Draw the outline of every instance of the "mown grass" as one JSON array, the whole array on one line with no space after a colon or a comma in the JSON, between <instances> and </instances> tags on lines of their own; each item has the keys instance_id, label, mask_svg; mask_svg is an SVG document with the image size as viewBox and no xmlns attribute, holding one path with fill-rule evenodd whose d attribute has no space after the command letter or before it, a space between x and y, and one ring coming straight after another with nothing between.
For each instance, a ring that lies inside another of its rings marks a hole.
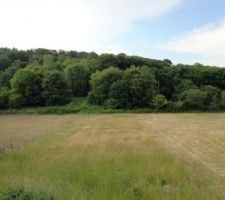
<instances>
[{"instance_id":1,"label":"mown grass","mask_svg":"<svg viewBox=\"0 0 225 200\"><path fill-rule=\"evenodd\" d=\"M67 115L63 116L55 115L26 115L22 114L20 115L1 115L0 118L0 147L3 147L2 146L10 148L10 144L11 145L15 146L15 148L18 146L22 146L26 145L30 141L35 141L41 137L54 132L56 130L68 123L72 117Z\"/></svg>"},{"instance_id":2,"label":"mown grass","mask_svg":"<svg viewBox=\"0 0 225 200\"><path fill-rule=\"evenodd\" d=\"M168 153L155 143L151 135L143 128L135 117L129 117L126 115L99 115L95 116L85 115L76 115L72 121L63 128L62 127L52 135L47 136L37 143L24 149L0 156L0 186L2 190L7 190L7 188L23 188L28 191L40 191L53 197L60 200L100 200L111 199L120 200L132 199L136 200L140 199L169 200L220 200L224 199L224 195L214 184L213 177L199 176L199 172L208 173L202 169L185 163Z\"/></svg>"}]
</instances>

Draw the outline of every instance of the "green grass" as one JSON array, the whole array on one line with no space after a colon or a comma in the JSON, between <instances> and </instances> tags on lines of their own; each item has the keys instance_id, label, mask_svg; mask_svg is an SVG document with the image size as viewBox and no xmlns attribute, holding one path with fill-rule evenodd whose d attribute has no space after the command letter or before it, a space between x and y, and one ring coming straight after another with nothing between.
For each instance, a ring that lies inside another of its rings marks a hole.
<instances>
[{"instance_id":1,"label":"green grass","mask_svg":"<svg viewBox=\"0 0 225 200\"><path fill-rule=\"evenodd\" d=\"M87 98L85 97L75 97L71 103L63 106L54 106L40 107L26 108L16 109L0 110L0 113L5 114L56 114L79 114L77 113L84 114L93 114L112 113L150 113L157 112L153 109L149 108L145 108L125 109L117 109L107 108L103 106L93 105L89 104Z\"/></svg>"},{"instance_id":2,"label":"green grass","mask_svg":"<svg viewBox=\"0 0 225 200\"><path fill-rule=\"evenodd\" d=\"M3 200L37 200L54 200L55 198L51 196L40 191L30 190L29 190L22 188L17 187L19 188L14 187L16 188L0 189L0 199Z\"/></svg>"},{"instance_id":3,"label":"green grass","mask_svg":"<svg viewBox=\"0 0 225 200\"><path fill-rule=\"evenodd\" d=\"M24 188L25 191L40 191L53 197L60 200L120 200L147 200L151 199L156 200L224 200L224 194L215 187L213 179L198 175L205 171L183 162L167 152L157 145L149 134L145 133L136 121L131 118L121 117L118 115L108 117L104 116L98 116L89 119L89 116L82 116L74 118L74 122L56 131L54 135L50 135L44 138L39 142L24 149L0 156L0 187L4 192L8 188Z\"/></svg>"},{"instance_id":4,"label":"green grass","mask_svg":"<svg viewBox=\"0 0 225 200\"><path fill-rule=\"evenodd\" d=\"M0 114L55 114L59 115L68 114L90 114L121 113L180 113L184 112L189 113L196 113L203 112L204 111L192 110L186 111L177 109L163 110L157 110L153 108L149 107L140 108L124 109L115 109L107 107L97 105L93 105L89 103L87 97L75 97L69 104L62 106L56 106L36 107L20 108L16 109L12 109L0 110ZM206 112L210 113L220 113L224 112L224 110L218 111L213 111L207 110L209 111L205 111Z\"/></svg>"},{"instance_id":5,"label":"green grass","mask_svg":"<svg viewBox=\"0 0 225 200\"><path fill-rule=\"evenodd\" d=\"M183 199L181 200L202 199L207 200L219 199L220 194L216 194L212 189L209 184L205 184L204 180L199 180L194 176L194 172L188 170L183 164L178 162L172 157L162 152L158 152L150 157L120 147L119 149L110 156L98 157L93 153L91 153L92 149L83 149L76 158L72 157L49 158L50 160L43 159L39 152L31 151L20 153L15 153L7 156L1 159L2 164L0 172L4 174L0 182L3 187L9 185L21 186L27 188L34 187L32 188L47 192L53 195L59 199L119 199L123 200L128 199ZM38 157L31 155L36 155L39 153Z\"/></svg>"}]
</instances>

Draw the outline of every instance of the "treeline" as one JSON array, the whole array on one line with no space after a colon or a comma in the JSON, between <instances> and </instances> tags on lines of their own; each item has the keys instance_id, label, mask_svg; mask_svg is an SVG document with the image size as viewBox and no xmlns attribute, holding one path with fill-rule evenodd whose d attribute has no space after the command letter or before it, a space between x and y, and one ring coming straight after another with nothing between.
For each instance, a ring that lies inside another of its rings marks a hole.
<instances>
[{"instance_id":1,"label":"treeline","mask_svg":"<svg viewBox=\"0 0 225 200\"><path fill-rule=\"evenodd\" d=\"M173 65L169 59L161 60L148 59L136 56L128 56L124 54L112 55L114 54L105 54L99 55L93 52L89 53L85 52L39 49L35 49L24 51L20 51L16 49L0 48L0 109L41 106L60 105L65 105L72 101L73 97L87 96L90 103L112 108L129 108L127 109L147 107L158 110L171 111L185 111L189 110L218 111L225 109L225 68L205 66L197 63L193 65L182 65L184 64Z\"/></svg>"}]
</instances>

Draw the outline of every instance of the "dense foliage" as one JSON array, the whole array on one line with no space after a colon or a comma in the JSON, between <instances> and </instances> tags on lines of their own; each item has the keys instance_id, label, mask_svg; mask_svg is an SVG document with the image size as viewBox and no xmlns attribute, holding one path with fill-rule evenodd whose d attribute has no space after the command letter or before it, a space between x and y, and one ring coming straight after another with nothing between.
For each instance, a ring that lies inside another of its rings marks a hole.
<instances>
[{"instance_id":1,"label":"dense foliage","mask_svg":"<svg viewBox=\"0 0 225 200\"><path fill-rule=\"evenodd\" d=\"M112 55L114 54L105 54L99 55L93 52L89 53L85 52L39 49L35 49L24 51L20 51L16 49L0 48L0 109L43 106L60 105L64 105L70 102L73 97L81 97L87 96L89 103L110 108L137 108L148 107L156 110L173 111L201 110L206 111L219 111L225 109L225 68L206 66L197 63L193 65L182 65L184 64L173 65L169 59L161 60L148 59L136 56L128 56L125 54Z\"/></svg>"}]
</instances>

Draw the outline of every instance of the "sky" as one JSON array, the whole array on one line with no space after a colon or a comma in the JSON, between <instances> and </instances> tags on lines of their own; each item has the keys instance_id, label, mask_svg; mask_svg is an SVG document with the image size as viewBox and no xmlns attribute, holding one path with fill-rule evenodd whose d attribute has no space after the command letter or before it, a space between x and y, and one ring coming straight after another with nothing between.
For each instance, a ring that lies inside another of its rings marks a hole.
<instances>
[{"instance_id":1,"label":"sky","mask_svg":"<svg viewBox=\"0 0 225 200\"><path fill-rule=\"evenodd\" d=\"M135 55L158 59L170 58L174 63L181 63L192 64L197 62L208 65L215 65L225 67L225 0L114 0L0 0L0 46L5 47L21 49L42 48L84 51L102 53L125 53L129 55Z\"/></svg>"}]
</instances>

